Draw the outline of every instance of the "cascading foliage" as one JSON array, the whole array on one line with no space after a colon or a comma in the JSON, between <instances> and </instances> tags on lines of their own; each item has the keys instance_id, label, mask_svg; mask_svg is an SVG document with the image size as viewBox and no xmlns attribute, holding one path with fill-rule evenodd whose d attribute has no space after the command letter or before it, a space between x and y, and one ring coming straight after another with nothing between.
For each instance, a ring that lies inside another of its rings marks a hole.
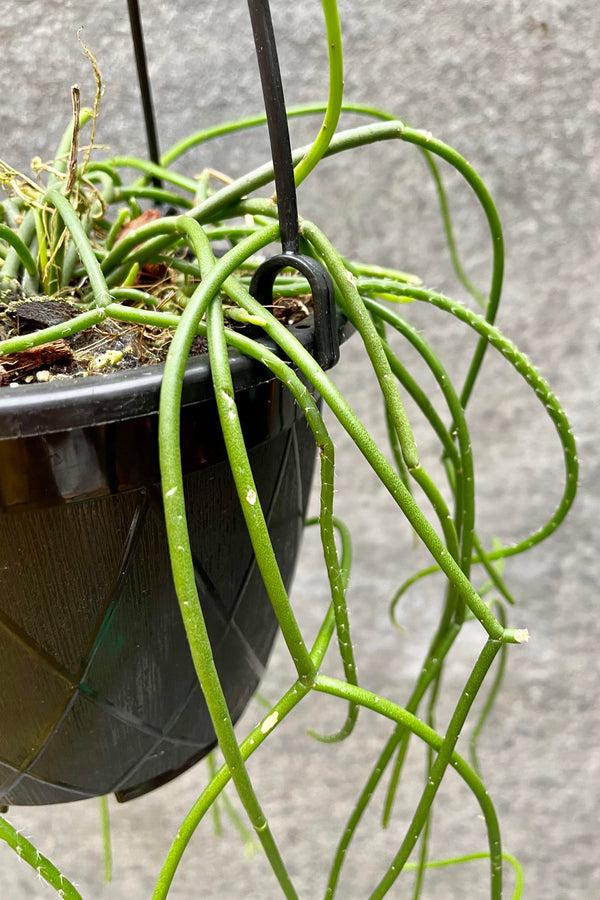
<instances>
[{"instance_id":1,"label":"cascading foliage","mask_svg":"<svg viewBox=\"0 0 600 900\"><path fill-rule=\"evenodd\" d=\"M0 163L0 177L6 192L0 223L0 288L73 301L81 312L67 322L0 342L0 357L54 341L108 319L154 326L172 333L161 393L159 432L163 498L174 580L192 655L225 762L218 770L212 760L208 781L179 828L154 890L153 899L165 898L192 834L231 779L286 898L298 896L244 763L312 690L339 698L347 718L338 734L317 737L325 742L350 739L360 706L390 720L394 727L354 804L336 850L323 896L333 898L354 834L385 773L391 773L382 819L388 822L411 738L423 742L428 768L420 800L392 861L381 860L381 876L370 896L381 899L399 877L416 870L413 897L420 897L426 869L488 858L490 897L501 898L504 860L515 868L514 898L521 896L522 876L517 860L503 851L495 809L479 774L474 745L469 764L456 750L457 740L484 685L488 698L472 732L477 736L498 688L509 645L527 640L526 630L507 626L513 600L502 578L503 561L538 544L558 527L573 501L577 484L577 455L568 420L550 388L531 363L494 325L503 282L503 239L498 215L483 181L459 153L434 137L376 109L342 102L341 42L336 3L323 0L330 58L329 104L294 108L289 115L325 114L324 126L312 146L295 151L296 181L318 177L318 162L324 155L343 154L352 166L352 148L391 141L412 144L423 153L436 184L453 264L481 311L425 288L419 279L397 270L344 259L316 223L300 220L303 251L323 263L333 278L338 304L364 344L380 394L392 452L379 446L326 374L279 320L247 291L260 252L279 238L277 207L272 197L259 195L273 180L271 163L224 183L210 169L191 179L172 168L189 149L222 134L237 134L266 121L260 115L198 132L165 153L160 166L127 156L97 159L98 153L78 153L79 134L90 120L95 127L97 111L78 110L46 175L29 179ZM197 592L189 543L178 436L182 378L194 336L206 337L221 427L252 545L298 677L251 732L239 738L234 732L212 656ZM391 612L412 586L436 571L445 575L445 598L441 615L410 697L378 697L359 681L346 604L351 552L348 530L334 516L334 447L325 421L333 415L341 424L432 558L431 567L407 577L393 599ZM261 362L289 389L312 430L320 460L320 511L317 519L331 596L316 639L310 647L283 586L240 428L227 351L229 346ZM475 530L475 486L466 405L478 378L484 353L491 345L526 382L554 424L565 460L565 491L552 517L518 545L484 547ZM487 829L488 849L458 859L430 860L428 849L432 805L450 767L466 782L479 806ZM438 160L454 168L478 199L488 223L493 259L491 287L485 297L472 286L458 257ZM479 339L464 385L455 385L427 340L400 313L408 302L424 303L458 320ZM444 731L432 727L444 669L452 665L452 648L465 622L474 618L481 623L482 648ZM442 491L423 466L400 398L410 395L437 437L447 482ZM2 817L0 836L66 899L81 897L69 881ZM387 341L395 331L417 351L437 383L446 408L442 414ZM253 324L277 344L292 366L258 341L225 326L226 319ZM275 282L275 294L304 299L309 286L300 275L283 272ZM334 132L342 111L362 114L371 120L361 127ZM160 263L168 276L140 286L138 275L148 263ZM330 657L340 655L345 678L330 677ZM150 202L162 206L163 215L139 218ZM418 484L427 502L417 503L410 488ZM217 258L214 242L230 248ZM313 396L320 394L326 411L322 413ZM120 235L127 222L134 223L125 238Z\"/></svg>"}]
</instances>

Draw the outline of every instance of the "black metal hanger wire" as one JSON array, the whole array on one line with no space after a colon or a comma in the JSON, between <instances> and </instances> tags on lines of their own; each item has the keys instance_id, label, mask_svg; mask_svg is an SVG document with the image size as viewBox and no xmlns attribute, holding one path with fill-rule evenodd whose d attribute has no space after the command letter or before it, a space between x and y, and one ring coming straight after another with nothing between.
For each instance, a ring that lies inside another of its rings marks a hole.
<instances>
[{"instance_id":1,"label":"black metal hanger wire","mask_svg":"<svg viewBox=\"0 0 600 900\"><path fill-rule=\"evenodd\" d=\"M145 46L138 0L127 0L131 32L143 110L148 150L150 161L158 165L160 161L160 157L156 122L146 56ZM162 186L159 178L153 178L153 184L157 187Z\"/></svg>"}]
</instances>

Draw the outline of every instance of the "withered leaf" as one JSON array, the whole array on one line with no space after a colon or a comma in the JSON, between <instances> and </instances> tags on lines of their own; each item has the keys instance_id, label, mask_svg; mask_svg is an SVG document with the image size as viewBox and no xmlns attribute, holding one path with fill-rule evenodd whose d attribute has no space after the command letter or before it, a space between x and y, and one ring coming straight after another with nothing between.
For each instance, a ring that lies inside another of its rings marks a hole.
<instances>
[{"instance_id":1,"label":"withered leaf","mask_svg":"<svg viewBox=\"0 0 600 900\"><path fill-rule=\"evenodd\" d=\"M161 217L160 211L156 209L148 209L135 218L125 224L119 232L115 240L115 244L122 240L124 238L131 232Z\"/></svg>"}]
</instances>

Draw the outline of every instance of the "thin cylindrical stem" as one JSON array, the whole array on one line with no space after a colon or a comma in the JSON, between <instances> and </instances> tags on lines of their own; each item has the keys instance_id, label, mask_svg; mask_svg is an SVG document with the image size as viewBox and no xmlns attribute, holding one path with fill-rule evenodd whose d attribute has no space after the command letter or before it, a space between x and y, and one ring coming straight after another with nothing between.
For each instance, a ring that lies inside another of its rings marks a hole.
<instances>
[{"instance_id":1,"label":"thin cylindrical stem","mask_svg":"<svg viewBox=\"0 0 600 900\"><path fill-rule=\"evenodd\" d=\"M113 302L103 273L92 248L88 237L78 215L67 198L58 189L51 189L47 195L47 199L56 208L76 245L81 260L87 272L93 292L95 304L101 308Z\"/></svg>"},{"instance_id":2,"label":"thin cylindrical stem","mask_svg":"<svg viewBox=\"0 0 600 900\"><path fill-rule=\"evenodd\" d=\"M382 900L402 870L427 820L434 799L436 795L447 767L453 760L454 749L467 716L496 655L500 651L502 643L488 639L465 686L451 719L436 759L416 810L400 848L388 870L370 896L370 900ZM490 837L491 869L491 900L500 900L502 893L502 867L500 833L498 828L492 833L488 832Z\"/></svg>"},{"instance_id":3,"label":"thin cylindrical stem","mask_svg":"<svg viewBox=\"0 0 600 900\"><path fill-rule=\"evenodd\" d=\"M82 900L81 895L67 878L63 876L53 863L44 856L20 833L4 818L0 816L0 840L4 841L17 853L18 857L30 865L38 874L42 878L55 889L64 900Z\"/></svg>"}]
</instances>

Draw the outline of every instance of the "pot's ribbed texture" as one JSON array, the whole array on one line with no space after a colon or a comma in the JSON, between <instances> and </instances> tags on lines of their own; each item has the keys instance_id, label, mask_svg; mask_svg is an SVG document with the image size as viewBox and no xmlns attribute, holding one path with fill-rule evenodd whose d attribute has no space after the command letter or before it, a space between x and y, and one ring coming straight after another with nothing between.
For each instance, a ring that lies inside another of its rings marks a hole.
<instances>
[{"instance_id":1,"label":"pot's ribbed texture","mask_svg":"<svg viewBox=\"0 0 600 900\"><path fill-rule=\"evenodd\" d=\"M171 577L157 468L156 415L91 427L0 442L0 701L0 804L48 804L116 792L119 799L128 799L162 784L206 754L214 743L214 734L192 664ZM233 719L238 718L256 688L276 633L276 621L254 558L220 436L214 439L215 409L211 399L183 408L182 443L187 509L199 591L217 665ZM314 441L284 387L264 380L238 396L240 416L250 448L250 459L285 582L290 582L299 545L314 462Z\"/></svg>"}]
</instances>

